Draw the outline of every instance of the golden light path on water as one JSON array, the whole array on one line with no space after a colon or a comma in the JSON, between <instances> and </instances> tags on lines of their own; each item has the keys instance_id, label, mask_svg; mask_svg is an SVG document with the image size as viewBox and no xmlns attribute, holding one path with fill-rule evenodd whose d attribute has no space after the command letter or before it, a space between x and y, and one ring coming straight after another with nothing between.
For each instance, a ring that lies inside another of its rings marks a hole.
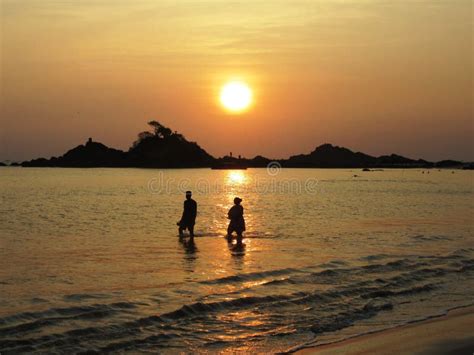
<instances>
[{"instance_id":1,"label":"golden light path on water","mask_svg":"<svg viewBox=\"0 0 474 355\"><path fill-rule=\"evenodd\" d=\"M230 170L227 175L227 179L229 184L240 184L244 183L247 177L246 176L245 172L242 170Z\"/></svg>"}]
</instances>

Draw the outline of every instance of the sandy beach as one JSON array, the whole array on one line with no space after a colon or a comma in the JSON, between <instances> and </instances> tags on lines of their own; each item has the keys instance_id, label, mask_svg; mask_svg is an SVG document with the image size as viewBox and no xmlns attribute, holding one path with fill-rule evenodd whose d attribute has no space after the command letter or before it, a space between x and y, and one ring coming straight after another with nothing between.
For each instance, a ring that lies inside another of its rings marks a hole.
<instances>
[{"instance_id":1,"label":"sandy beach","mask_svg":"<svg viewBox=\"0 0 474 355\"><path fill-rule=\"evenodd\" d=\"M409 354L474 354L474 334L472 326L474 322L474 306L450 311L447 315L412 324L354 338L332 344L300 350L296 354Z\"/></svg>"}]
</instances>

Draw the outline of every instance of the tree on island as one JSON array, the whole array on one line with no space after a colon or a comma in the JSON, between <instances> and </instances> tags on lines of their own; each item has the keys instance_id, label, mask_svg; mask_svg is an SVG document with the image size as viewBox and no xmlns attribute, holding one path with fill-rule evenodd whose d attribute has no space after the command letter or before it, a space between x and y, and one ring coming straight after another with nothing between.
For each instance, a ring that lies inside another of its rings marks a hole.
<instances>
[{"instance_id":1,"label":"tree on island","mask_svg":"<svg viewBox=\"0 0 474 355\"><path fill-rule=\"evenodd\" d=\"M158 122L154 120L151 121L147 123L153 128L155 137L164 138L168 137L172 135L172 130L166 127Z\"/></svg>"},{"instance_id":2,"label":"tree on island","mask_svg":"<svg viewBox=\"0 0 474 355\"><path fill-rule=\"evenodd\" d=\"M133 144L132 148L134 148L142 142L148 139L165 139L169 137L174 136L181 141L185 140L183 135L180 134L175 131L174 134L171 129L159 123L158 121L153 120L146 123L152 128L152 132L148 131L139 132L137 140Z\"/></svg>"},{"instance_id":3,"label":"tree on island","mask_svg":"<svg viewBox=\"0 0 474 355\"><path fill-rule=\"evenodd\" d=\"M209 166L215 159L206 152L194 142L187 141L184 136L154 120L147 123L153 129L149 131L140 132L137 139L129 150L128 155L129 162L134 166L151 167L202 167Z\"/></svg>"},{"instance_id":4,"label":"tree on island","mask_svg":"<svg viewBox=\"0 0 474 355\"><path fill-rule=\"evenodd\" d=\"M152 133L148 131L143 131L138 134L138 136L137 140L133 142L132 147L133 148L134 148L141 143L141 142L154 137L156 136Z\"/></svg>"}]
</instances>

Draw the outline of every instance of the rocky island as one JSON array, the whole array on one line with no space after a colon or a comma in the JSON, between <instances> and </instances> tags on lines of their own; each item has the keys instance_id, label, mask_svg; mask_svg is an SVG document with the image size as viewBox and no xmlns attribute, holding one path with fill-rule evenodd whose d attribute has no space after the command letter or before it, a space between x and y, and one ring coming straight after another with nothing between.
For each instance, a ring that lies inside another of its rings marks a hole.
<instances>
[{"instance_id":1,"label":"rocky island","mask_svg":"<svg viewBox=\"0 0 474 355\"><path fill-rule=\"evenodd\" d=\"M90 138L84 145L80 145L70 150L61 156L48 159L42 158L26 161L20 164L24 167L128 167L151 168L195 168L236 166L241 167L265 167L272 161L278 162L282 167L303 168L364 168L368 170L375 168L460 168L469 165L459 161L447 160L436 163L421 159L415 160L394 154L375 157L359 152L354 152L346 148L331 145L327 143L319 146L311 153L292 156L287 159L270 159L259 155L251 159L229 155L219 158L215 158L208 153L195 142L190 142L181 134L168 128L156 121L147 122L151 130L139 133L137 138L128 151L124 151L108 147L101 143L95 142Z\"/></svg>"}]
</instances>

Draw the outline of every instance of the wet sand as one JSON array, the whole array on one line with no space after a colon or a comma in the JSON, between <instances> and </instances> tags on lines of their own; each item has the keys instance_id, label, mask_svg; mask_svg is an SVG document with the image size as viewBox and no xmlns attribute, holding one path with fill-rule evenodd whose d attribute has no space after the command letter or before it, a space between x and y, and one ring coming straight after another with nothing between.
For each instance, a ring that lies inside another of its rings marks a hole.
<instances>
[{"instance_id":1,"label":"wet sand","mask_svg":"<svg viewBox=\"0 0 474 355\"><path fill-rule=\"evenodd\" d=\"M443 316L424 321L411 324L401 327L353 338L348 340L332 344L300 350L296 354L420 354L467 354L472 355L474 351L474 306L454 310Z\"/></svg>"}]
</instances>

